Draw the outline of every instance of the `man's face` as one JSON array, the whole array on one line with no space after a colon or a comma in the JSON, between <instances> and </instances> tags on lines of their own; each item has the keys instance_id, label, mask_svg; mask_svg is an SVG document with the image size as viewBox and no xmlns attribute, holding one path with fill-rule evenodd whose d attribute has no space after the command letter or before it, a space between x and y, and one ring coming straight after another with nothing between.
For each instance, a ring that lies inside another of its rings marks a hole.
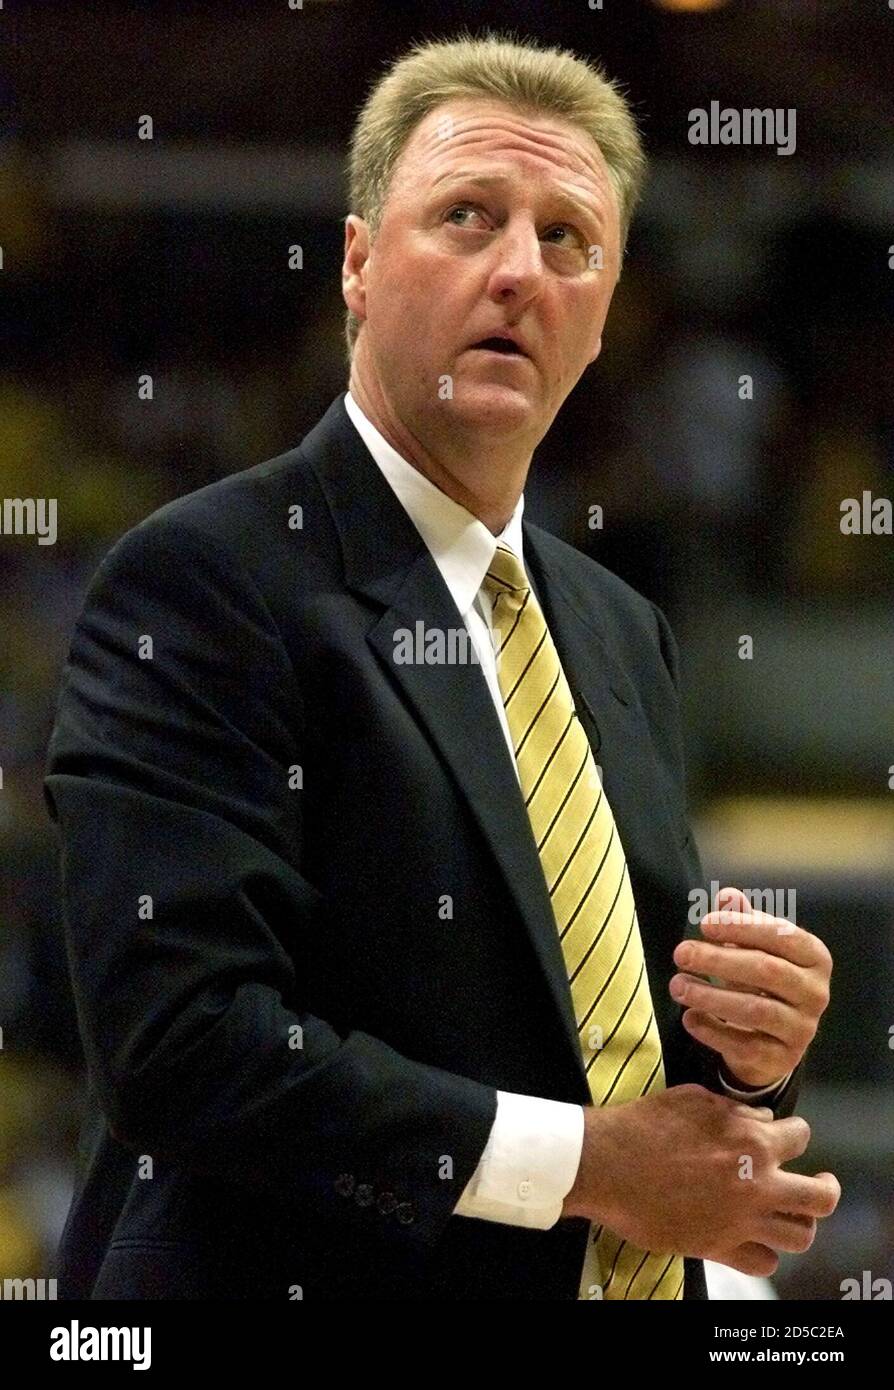
<instances>
[{"instance_id":1,"label":"man's face","mask_svg":"<svg viewBox=\"0 0 894 1390\"><path fill-rule=\"evenodd\" d=\"M378 237L370 250L365 221L353 215L347 219L344 298L363 325L362 376L374 378L378 393L409 427L420 430L448 411L448 421L536 446L585 368L600 352L602 331L619 271L619 213L603 155L583 131L552 117L519 114L500 102L476 98L446 103L429 113L413 132L395 168ZM472 344L510 330L518 335L528 356L476 349Z\"/></svg>"}]
</instances>

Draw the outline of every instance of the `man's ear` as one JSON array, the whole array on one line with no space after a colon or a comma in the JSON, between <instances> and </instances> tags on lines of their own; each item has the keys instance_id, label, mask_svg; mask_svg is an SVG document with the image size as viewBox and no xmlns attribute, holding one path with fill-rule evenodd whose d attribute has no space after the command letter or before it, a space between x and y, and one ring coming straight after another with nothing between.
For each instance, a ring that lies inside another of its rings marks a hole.
<instances>
[{"instance_id":1,"label":"man's ear","mask_svg":"<svg viewBox=\"0 0 894 1390\"><path fill-rule=\"evenodd\" d=\"M346 305L361 322L366 316L365 269L369 254L369 240L368 225L364 219L354 214L349 214L345 219L345 244L342 277L343 297Z\"/></svg>"}]
</instances>

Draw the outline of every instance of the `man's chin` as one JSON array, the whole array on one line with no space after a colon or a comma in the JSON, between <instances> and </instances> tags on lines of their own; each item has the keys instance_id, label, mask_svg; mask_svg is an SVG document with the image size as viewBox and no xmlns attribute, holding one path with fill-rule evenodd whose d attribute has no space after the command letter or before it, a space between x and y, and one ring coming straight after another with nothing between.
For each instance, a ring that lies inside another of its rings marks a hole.
<instances>
[{"instance_id":1,"label":"man's chin","mask_svg":"<svg viewBox=\"0 0 894 1390\"><path fill-rule=\"evenodd\" d=\"M504 431L514 428L530 428L537 418L538 410L528 391L511 385L493 382L469 382L456 383L453 398L448 402L455 417L470 425L475 425L483 430Z\"/></svg>"}]
</instances>

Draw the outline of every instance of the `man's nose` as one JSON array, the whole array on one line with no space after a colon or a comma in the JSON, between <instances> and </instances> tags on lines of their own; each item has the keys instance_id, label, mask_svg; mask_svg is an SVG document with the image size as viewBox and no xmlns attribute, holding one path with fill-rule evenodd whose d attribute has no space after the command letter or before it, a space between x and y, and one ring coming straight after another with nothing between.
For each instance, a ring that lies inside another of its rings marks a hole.
<instances>
[{"instance_id":1,"label":"man's nose","mask_svg":"<svg viewBox=\"0 0 894 1390\"><path fill-rule=\"evenodd\" d=\"M494 263L490 280L490 291L493 297L504 299L511 295L523 301L532 298L539 289L543 274L542 250L536 228L531 224L521 224L511 229L507 227L498 240Z\"/></svg>"}]
</instances>

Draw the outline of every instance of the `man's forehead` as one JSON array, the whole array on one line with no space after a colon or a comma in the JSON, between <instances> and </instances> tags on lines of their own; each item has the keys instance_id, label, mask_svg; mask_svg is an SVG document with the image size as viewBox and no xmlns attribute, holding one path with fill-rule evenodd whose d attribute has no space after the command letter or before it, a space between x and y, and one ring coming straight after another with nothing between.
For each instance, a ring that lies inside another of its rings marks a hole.
<instances>
[{"instance_id":1,"label":"man's forehead","mask_svg":"<svg viewBox=\"0 0 894 1390\"><path fill-rule=\"evenodd\" d=\"M595 142L586 131L545 113L521 111L506 104L465 98L443 104L426 114L408 139L401 164L430 183L446 175L451 166L482 173L492 168L495 156L510 165L514 162L529 168L539 163L546 171L551 166L565 176L587 183L605 184L605 162Z\"/></svg>"}]
</instances>

